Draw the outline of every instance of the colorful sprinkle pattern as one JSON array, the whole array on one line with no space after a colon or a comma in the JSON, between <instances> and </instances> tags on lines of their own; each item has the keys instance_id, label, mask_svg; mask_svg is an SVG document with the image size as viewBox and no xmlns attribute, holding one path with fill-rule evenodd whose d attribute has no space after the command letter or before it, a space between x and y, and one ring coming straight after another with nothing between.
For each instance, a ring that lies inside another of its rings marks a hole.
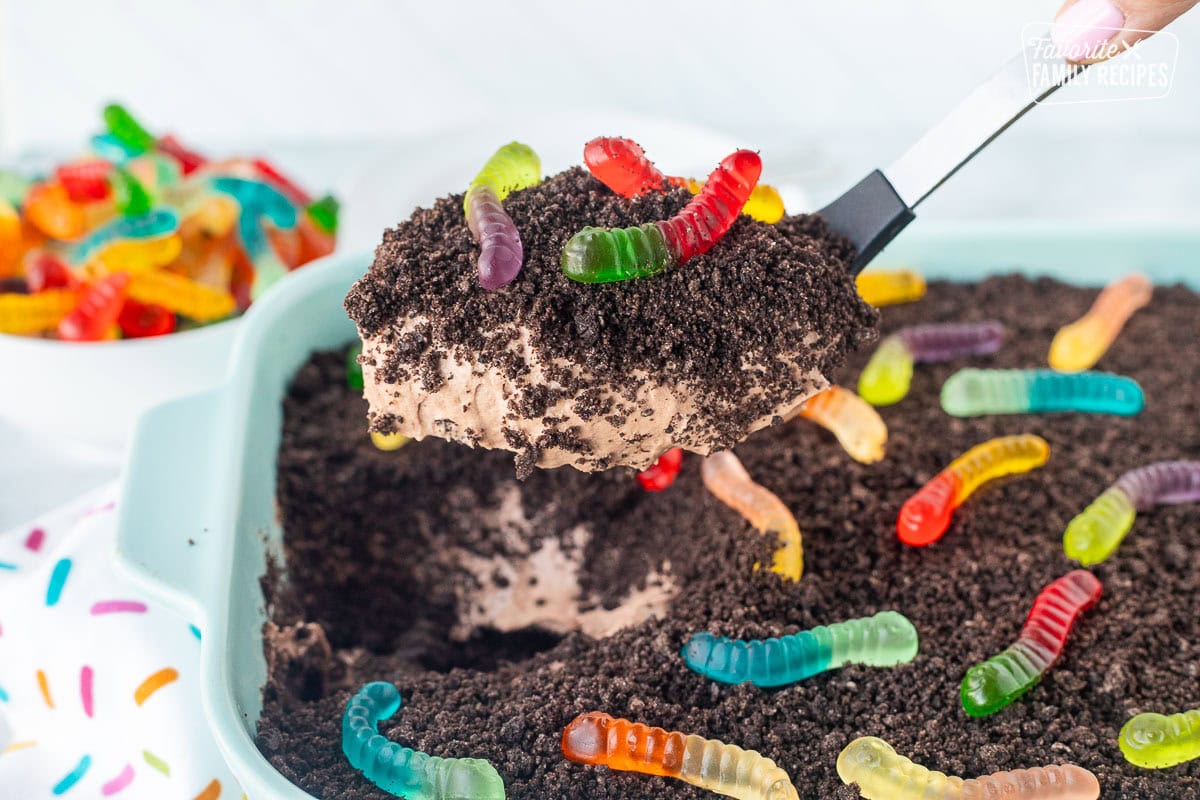
<instances>
[{"instance_id":1,"label":"colorful sprinkle pattern","mask_svg":"<svg viewBox=\"0 0 1200 800\"><path fill-rule=\"evenodd\" d=\"M229 789L232 780L213 744L197 737L202 727L195 686L179 687L198 656L199 629L144 601L111 571L109 560L115 533L111 488L96 499L90 497L31 526L0 535L0 562L8 566L0 575L0 704L13 731L12 741L0 750L0 797L117 798L121 800L159 800L165 796L201 800L235 800L243 794ZM56 648L49 637L36 636L48 625L72 641L70 649ZM3 601L23 594L37 602L20 604ZM177 663L146 662L169 654ZM128 643L127 647L108 647L114 641Z\"/></svg>"}]
</instances>

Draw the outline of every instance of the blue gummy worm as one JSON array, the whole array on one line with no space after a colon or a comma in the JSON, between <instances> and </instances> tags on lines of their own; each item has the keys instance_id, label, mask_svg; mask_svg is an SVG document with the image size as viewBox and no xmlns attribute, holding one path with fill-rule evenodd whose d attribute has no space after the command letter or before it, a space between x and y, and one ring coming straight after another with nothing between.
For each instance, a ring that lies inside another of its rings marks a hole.
<instances>
[{"instance_id":1,"label":"blue gummy worm","mask_svg":"<svg viewBox=\"0 0 1200 800\"><path fill-rule=\"evenodd\" d=\"M689 668L715 681L730 684L750 683L762 687L785 686L851 663L885 667L909 662L916 656L919 644L917 630L907 618L895 611L884 611L871 617L854 619L817 627L786 636L761 640L735 640L705 632L694 634L683 648L682 655Z\"/></svg>"},{"instance_id":2,"label":"blue gummy worm","mask_svg":"<svg viewBox=\"0 0 1200 800\"><path fill-rule=\"evenodd\" d=\"M379 788L407 800L505 800L505 791L503 781L492 765L484 760L472 758L442 758L397 745L378 733L378 723L393 716L401 706L401 697L395 686L386 682L374 682L366 685L348 701L342 724L342 748L352 767L359 770Z\"/></svg>"},{"instance_id":3,"label":"blue gummy worm","mask_svg":"<svg viewBox=\"0 0 1200 800\"><path fill-rule=\"evenodd\" d=\"M231 196L240 204L243 215L249 215L255 218L266 216L273 224L282 229L289 230L297 224L297 214L295 205L282 193L266 182L229 176L219 176L212 179L211 184L214 190Z\"/></svg>"},{"instance_id":4,"label":"blue gummy worm","mask_svg":"<svg viewBox=\"0 0 1200 800\"><path fill-rule=\"evenodd\" d=\"M942 387L941 398L943 410L954 416L967 417L984 415L1059 412L1079 412L1131 416L1140 413L1144 406L1144 393L1135 380L1124 376L1099 372L1062 373L1052 370L997 370L963 369L951 376Z\"/></svg>"}]
</instances>

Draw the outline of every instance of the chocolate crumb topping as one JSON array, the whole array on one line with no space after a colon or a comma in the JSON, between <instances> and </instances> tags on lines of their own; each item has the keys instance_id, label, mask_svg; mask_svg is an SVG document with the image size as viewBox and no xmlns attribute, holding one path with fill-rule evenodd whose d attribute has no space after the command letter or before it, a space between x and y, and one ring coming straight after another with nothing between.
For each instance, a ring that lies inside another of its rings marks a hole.
<instances>
[{"instance_id":1,"label":"chocolate crumb topping","mask_svg":"<svg viewBox=\"0 0 1200 800\"><path fill-rule=\"evenodd\" d=\"M804 391L797 370L828 375L843 363L846 353L873 337L876 314L859 299L846 265L851 245L830 232L819 217L799 215L769 226L742 216L710 252L654 278L603 285L580 284L567 278L560 269L561 246L583 226L625 227L669 218L691 197L683 188L627 200L614 194L579 167L509 196L504 205L522 234L526 266L512 284L498 291L482 290L475 275L477 248L464 221L461 193L442 199L386 232L370 270L350 291L345 305L364 338L379 338L387 348L375 380L421 392L436 392L442 385L439 368L466 349L475 363L499 370L518 387L506 410L517 419L541 420L555 401L574 398L572 408L584 419L597 418L616 425L643 412L633 400L648 378L682 388L698 401L710 441L727 448L744 438L753 423ZM526 447L587 447L578 427L566 420L544 442L528 441ZM512 347L522 331L539 363L555 367L543 380L535 380L524 357ZM598 386L631 401L627 408L604 408ZM372 413L373 428L386 431L388 423ZM562 363L587 367L584 374L561 368ZM415 318L429 321L414 328L403 324Z\"/></svg>"}]
</instances>

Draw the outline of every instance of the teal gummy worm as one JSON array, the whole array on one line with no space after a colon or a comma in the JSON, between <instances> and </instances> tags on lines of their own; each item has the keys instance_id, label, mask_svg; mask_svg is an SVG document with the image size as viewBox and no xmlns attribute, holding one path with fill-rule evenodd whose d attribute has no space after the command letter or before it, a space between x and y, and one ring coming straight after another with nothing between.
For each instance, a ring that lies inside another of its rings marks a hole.
<instances>
[{"instance_id":1,"label":"teal gummy worm","mask_svg":"<svg viewBox=\"0 0 1200 800\"><path fill-rule=\"evenodd\" d=\"M440 758L397 745L378 733L378 723L393 716L400 709L401 697L395 686L386 682L373 682L364 686L349 700L342 722L342 748L351 765L383 790L407 800L505 800L505 791L503 781L493 766L485 760L472 758Z\"/></svg>"},{"instance_id":2,"label":"teal gummy worm","mask_svg":"<svg viewBox=\"0 0 1200 800\"><path fill-rule=\"evenodd\" d=\"M287 269L270 245L262 220L266 218L279 229L290 230L297 225L297 209L289 198L267 182L230 176L217 176L210 181L211 189L232 197L239 205L238 234L242 246L255 268L255 275L251 296L256 300L275 283L287 274Z\"/></svg>"},{"instance_id":3,"label":"teal gummy worm","mask_svg":"<svg viewBox=\"0 0 1200 800\"><path fill-rule=\"evenodd\" d=\"M944 384L941 393L942 408L946 413L960 417L988 415L1057 412L1077 412L1131 416L1140 413L1144 406L1144 394L1137 382L1127 377L1108 373L1092 372L1062 373L1051 370L1003 370L963 369L951 376Z\"/></svg>"},{"instance_id":4,"label":"teal gummy worm","mask_svg":"<svg viewBox=\"0 0 1200 800\"><path fill-rule=\"evenodd\" d=\"M885 611L872 616L817 627L791 635L763 640L734 640L705 632L694 634L683 648L682 655L689 668L717 682L731 684L751 683L760 687L776 687L792 684L820 673L854 663L882 667L910 662L918 652L918 635L914 626L905 616L894 611Z\"/></svg>"}]
</instances>

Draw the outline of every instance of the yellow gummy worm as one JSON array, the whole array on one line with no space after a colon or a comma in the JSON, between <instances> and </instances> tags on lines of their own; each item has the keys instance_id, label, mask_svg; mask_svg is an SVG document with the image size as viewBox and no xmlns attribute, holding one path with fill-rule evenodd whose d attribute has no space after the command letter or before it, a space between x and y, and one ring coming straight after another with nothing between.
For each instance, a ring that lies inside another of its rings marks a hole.
<instances>
[{"instance_id":1,"label":"yellow gummy worm","mask_svg":"<svg viewBox=\"0 0 1200 800\"><path fill-rule=\"evenodd\" d=\"M1009 475L1028 472L1046 463L1050 454L1050 446L1044 439L1031 433L1012 436L994 438L972 448L949 464L944 471L953 473L959 480L955 504L960 505L984 483Z\"/></svg>"},{"instance_id":2,"label":"yellow gummy worm","mask_svg":"<svg viewBox=\"0 0 1200 800\"><path fill-rule=\"evenodd\" d=\"M34 294L0 294L0 333L25 335L41 333L55 328L64 316L75 307L79 300L77 292L67 289L50 289Z\"/></svg>"},{"instance_id":3,"label":"yellow gummy worm","mask_svg":"<svg viewBox=\"0 0 1200 800\"><path fill-rule=\"evenodd\" d=\"M909 269L884 271L867 271L859 274L856 279L856 286L861 297L869 304L876 307L917 301L926 294L926 283L921 275Z\"/></svg>"},{"instance_id":4,"label":"yellow gummy worm","mask_svg":"<svg viewBox=\"0 0 1200 800\"><path fill-rule=\"evenodd\" d=\"M170 263L178 257L182 250L182 238L177 232L171 235L146 239L127 239L119 240L106 247L93 260L108 272L142 273Z\"/></svg>"},{"instance_id":5,"label":"yellow gummy worm","mask_svg":"<svg viewBox=\"0 0 1200 800\"><path fill-rule=\"evenodd\" d=\"M777 189L767 184L758 183L753 188L747 201L740 212L758 221L770 224L775 224L785 215L785 207L782 198ZM699 193L704 187L706 181L699 181L690 178L686 180L688 190L694 195Z\"/></svg>"},{"instance_id":6,"label":"yellow gummy worm","mask_svg":"<svg viewBox=\"0 0 1200 800\"><path fill-rule=\"evenodd\" d=\"M1170 767L1200 758L1200 708L1166 716L1156 713L1143 713L1132 718L1121 729L1118 740L1119 746L1127 761L1139 767L1157 769Z\"/></svg>"},{"instance_id":7,"label":"yellow gummy worm","mask_svg":"<svg viewBox=\"0 0 1200 800\"><path fill-rule=\"evenodd\" d=\"M704 486L722 502L734 509L762 533L774 532L779 536L780 546L774 553L772 571L789 580L799 581L803 572L803 553L800 529L794 516L776 495L752 479L738 458L730 451L713 454L704 459L701 470Z\"/></svg>"},{"instance_id":8,"label":"yellow gummy worm","mask_svg":"<svg viewBox=\"0 0 1200 800\"><path fill-rule=\"evenodd\" d=\"M1083 317L1059 330L1050 347L1048 362L1053 369L1072 372L1090 369L1107 351L1133 313L1150 302L1153 290L1150 279L1135 272L1109 284L1101 291L1091 308Z\"/></svg>"},{"instance_id":9,"label":"yellow gummy worm","mask_svg":"<svg viewBox=\"0 0 1200 800\"><path fill-rule=\"evenodd\" d=\"M236 307L235 299L229 292L211 288L192 280L170 272L158 270L131 276L127 295L140 302L157 304L181 315L200 322L214 321L230 315Z\"/></svg>"},{"instance_id":10,"label":"yellow gummy worm","mask_svg":"<svg viewBox=\"0 0 1200 800\"><path fill-rule=\"evenodd\" d=\"M386 434L377 432L370 432L370 438L374 446L381 451L393 451L397 450L406 444L410 439L399 433L390 433Z\"/></svg>"},{"instance_id":11,"label":"yellow gummy worm","mask_svg":"<svg viewBox=\"0 0 1200 800\"><path fill-rule=\"evenodd\" d=\"M879 413L868 403L852 391L840 386L834 385L806 401L801 408L798 415L814 422L832 432L850 456L861 463L873 463L883 458L888 434L887 427Z\"/></svg>"},{"instance_id":12,"label":"yellow gummy worm","mask_svg":"<svg viewBox=\"0 0 1200 800\"><path fill-rule=\"evenodd\" d=\"M471 197L472 191L477 188L488 188L495 196L497 201L501 202L512 192L538 184L541 180L541 167L540 160L536 153L527 145L515 141L501 147L488 160L472 181L468 189L467 197ZM467 198L464 198L464 213L467 213Z\"/></svg>"},{"instance_id":13,"label":"yellow gummy worm","mask_svg":"<svg viewBox=\"0 0 1200 800\"><path fill-rule=\"evenodd\" d=\"M886 742L875 737L862 737L851 742L840 754L837 763L838 775L845 784L857 784L862 797L868 800L990 800L997 797L1006 800L1097 800L1101 789L1097 778L1086 769L1073 765L1051 766L1000 772L974 779L964 779L928 769L899 754Z\"/></svg>"}]
</instances>

